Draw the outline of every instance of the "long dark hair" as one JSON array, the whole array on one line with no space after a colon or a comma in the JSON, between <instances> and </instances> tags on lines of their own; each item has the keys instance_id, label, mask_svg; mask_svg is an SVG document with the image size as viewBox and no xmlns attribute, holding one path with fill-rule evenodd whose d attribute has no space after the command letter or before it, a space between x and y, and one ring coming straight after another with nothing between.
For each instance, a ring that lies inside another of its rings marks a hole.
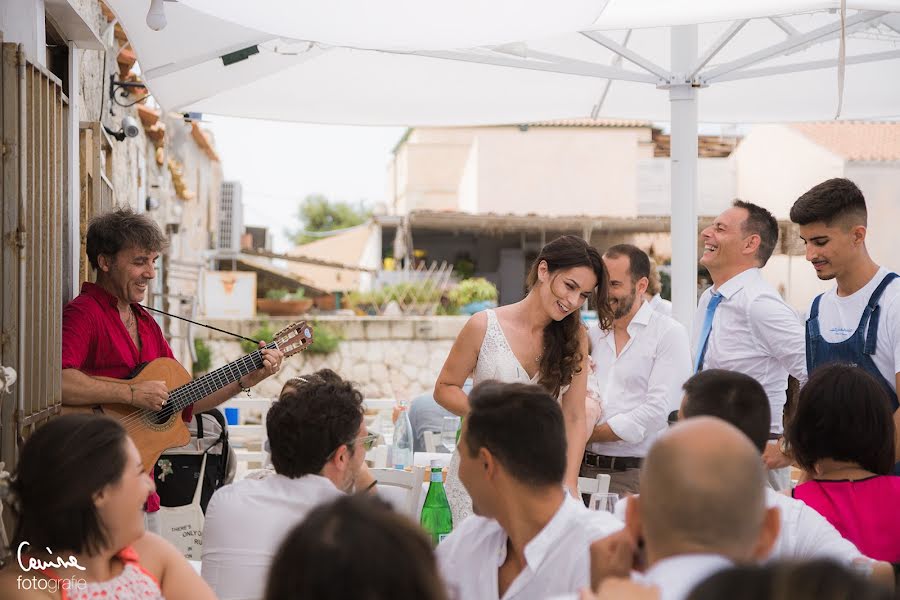
<instances>
[{"instance_id":1,"label":"long dark hair","mask_svg":"<svg viewBox=\"0 0 900 600\"><path fill-rule=\"evenodd\" d=\"M526 280L529 293L538 281L538 268L541 262L546 261L550 275L560 270L583 266L592 269L597 279L597 286L592 293L592 304L596 306L600 327L606 331L612 326L613 314L608 302L608 277L600 252L581 238L565 234L545 245L533 263ZM561 388L571 383L573 376L580 372L583 357L579 349L581 322L580 307L559 321L552 320L544 329L543 349L540 365L540 384L552 394L557 396Z\"/></svg>"},{"instance_id":2,"label":"long dark hair","mask_svg":"<svg viewBox=\"0 0 900 600\"><path fill-rule=\"evenodd\" d=\"M18 520L13 539L13 551L23 542L28 542L34 550L49 547L56 553L64 551L94 555L103 550L110 542L109 533L101 522L93 501L94 495L108 485L121 481L126 465L126 432L118 422L107 417L74 413L53 419L33 433L23 447L12 486L13 504Z\"/></svg>"}]
</instances>

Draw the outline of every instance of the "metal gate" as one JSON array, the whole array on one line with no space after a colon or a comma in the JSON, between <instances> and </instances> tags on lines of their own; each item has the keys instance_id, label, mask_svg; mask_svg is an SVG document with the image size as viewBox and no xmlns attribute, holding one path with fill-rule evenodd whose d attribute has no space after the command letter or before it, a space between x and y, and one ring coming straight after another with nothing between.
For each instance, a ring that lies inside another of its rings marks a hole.
<instances>
[{"instance_id":1,"label":"metal gate","mask_svg":"<svg viewBox=\"0 0 900 600\"><path fill-rule=\"evenodd\" d=\"M68 100L59 79L42 67L28 60L21 45L3 44L0 65L0 138L3 142L0 169L0 208L2 212L2 244L0 248L0 362L17 370L18 379L11 396L0 397L0 459L14 465L18 441L59 410L61 399L61 315L63 295L63 218L68 186L67 124L68 120Z\"/></svg>"}]
</instances>

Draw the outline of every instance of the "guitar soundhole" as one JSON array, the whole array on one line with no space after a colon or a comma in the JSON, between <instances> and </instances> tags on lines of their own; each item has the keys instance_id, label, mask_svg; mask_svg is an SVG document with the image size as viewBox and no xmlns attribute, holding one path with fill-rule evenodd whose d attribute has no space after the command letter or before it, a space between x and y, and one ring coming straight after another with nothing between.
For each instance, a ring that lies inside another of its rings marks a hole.
<instances>
[{"instance_id":1,"label":"guitar soundhole","mask_svg":"<svg viewBox=\"0 0 900 600\"><path fill-rule=\"evenodd\" d=\"M171 420L173 413L173 409L170 407L165 407L159 411L150 413L147 415L147 419L150 424L160 426L167 424Z\"/></svg>"}]
</instances>

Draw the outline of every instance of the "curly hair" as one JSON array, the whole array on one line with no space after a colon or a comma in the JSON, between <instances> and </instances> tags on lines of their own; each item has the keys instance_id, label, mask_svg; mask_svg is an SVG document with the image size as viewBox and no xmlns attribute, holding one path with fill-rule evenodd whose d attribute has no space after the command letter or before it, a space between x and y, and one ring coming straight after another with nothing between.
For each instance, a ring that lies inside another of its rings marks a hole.
<instances>
[{"instance_id":1,"label":"curly hair","mask_svg":"<svg viewBox=\"0 0 900 600\"><path fill-rule=\"evenodd\" d=\"M610 330L614 314L608 303L608 276L600 252L580 237L566 235L555 239L544 246L531 266L526 282L528 291L534 288L538 280L538 268L541 262L545 262L552 277L556 277L558 271L582 266L592 269L598 282L591 296L592 304L596 306L600 325L603 330ZM552 320L544 329L543 350L539 368L541 376L539 383L554 396L565 386L571 383L573 377L580 372L583 358L579 348L581 318L580 307L559 321Z\"/></svg>"},{"instance_id":2,"label":"curly hair","mask_svg":"<svg viewBox=\"0 0 900 600\"><path fill-rule=\"evenodd\" d=\"M273 403L267 414L266 425L273 465L277 473L292 478L319 473L332 454L342 445L347 445L353 451L353 442L357 436L364 412L362 395L350 382L344 381L328 369L328 373L319 373L292 381L291 385L286 385L277 401Z\"/></svg>"},{"instance_id":3,"label":"curly hair","mask_svg":"<svg viewBox=\"0 0 900 600\"><path fill-rule=\"evenodd\" d=\"M153 252L162 252L167 246L166 237L153 220L144 214L137 214L129 208L120 208L91 219L86 236L86 253L92 267L98 270L98 255L113 257L121 250L133 247Z\"/></svg>"}]
</instances>

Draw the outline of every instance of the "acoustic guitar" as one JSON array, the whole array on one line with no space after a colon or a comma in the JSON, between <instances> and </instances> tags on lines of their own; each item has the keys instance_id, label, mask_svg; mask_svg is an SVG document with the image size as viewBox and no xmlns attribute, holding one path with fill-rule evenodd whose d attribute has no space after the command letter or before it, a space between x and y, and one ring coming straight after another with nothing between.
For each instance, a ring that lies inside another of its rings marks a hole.
<instances>
[{"instance_id":1,"label":"acoustic guitar","mask_svg":"<svg viewBox=\"0 0 900 600\"><path fill-rule=\"evenodd\" d=\"M154 411L123 404L107 404L91 406L63 406L63 413L85 413L104 414L118 420L125 428L139 450L144 467L151 472L163 450L188 444L190 437L189 431L181 416L182 410L200 400L263 366L262 348L194 380L191 376L176 360L169 358L158 358L139 367L131 378L126 380L104 377L94 379L116 383L139 383L149 381L164 381L170 391L167 402L160 411ZM265 349L279 349L286 358L306 349L313 341L313 330L304 320L293 324L279 331Z\"/></svg>"}]
</instances>

